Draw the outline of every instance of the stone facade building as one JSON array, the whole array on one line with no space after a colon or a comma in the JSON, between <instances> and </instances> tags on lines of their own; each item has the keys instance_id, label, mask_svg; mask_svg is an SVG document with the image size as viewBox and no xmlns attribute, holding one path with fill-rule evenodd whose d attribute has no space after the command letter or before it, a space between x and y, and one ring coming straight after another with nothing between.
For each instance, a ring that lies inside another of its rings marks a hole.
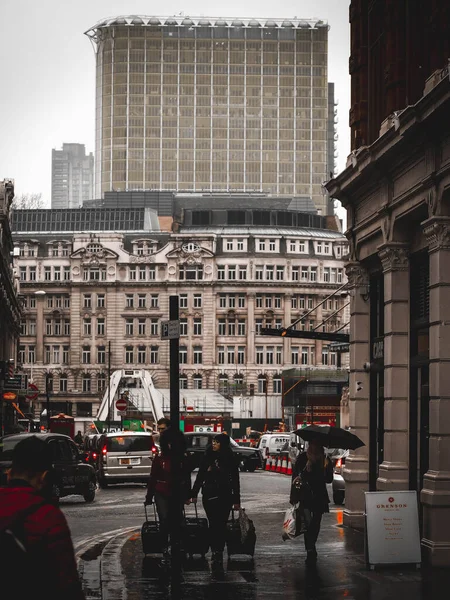
<instances>
[{"instance_id":1,"label":"stone facade building","mask_svg":"<svg viewBox=\"0 0 450 600\"><path fill-rule=\"evenodd\" d=\"M447 369L450 359L449 316L450 296L450 130L448 117L450 102L448 6L441 3L377 2L369 4L353 0L350 11L352 28L352 55L350 61L352 80L352 109L350 115L353 149L344 171L326 184L331 196L340 199L347 211L349 254L346 268L351 294L349 424L367 445L347 458L344 474L346 489L344 524L360 527L364 524L364 491L417 490L419 501L419 519L424 556L434 565L450 565L450 383Z\"/></svg>"},{"instance_id":2,"label":"stone facade building","mask_svg":"<svg viewBox=\"0 0 450 600\"><path fill-rule=\"evenodd\" d=\"M77 209L71 231L58 229L59 211L16 211L14 225L14 241L19 250L16 268L21 281L24 309L18 359L27 373L31 372L41 391L46 373L50 376L53 408L80 416L95 416L107 381L107 368L110 349L111 369L149 369L157 388L169 388L169 343L160 339L160 321L169 318L169 295L178 295L180 304L180 384L182 389L215 389L229 395L266 393L281 398L281 371L287 365L336 370L337 356L323 341L260 336L261 327L285 327L346 283L342 257L347 252L347 239L336 229L326 229L326 217L291 212L291 226L272 224L261 226L250 224L259 211L254 208L244 210L249 225L232 225L227 219L235 217L234 211L218 211L211 225L192 225L192 219L200 210L184 209L172 232L160 231L156 217L149 208L135 209L134 220L129 220L128 209L121 209L122 226L114 217L116 209L102 208L103 231L86 232L82 212L96 209ZM340 294L323 303L299 328L333 331L349 321L344 297ZM33 407L37 416L43 406L41 401ZM280 217L267 211L272 220ZM109 231L107 222L115 224Z\"/></svg>"}]
</instances>

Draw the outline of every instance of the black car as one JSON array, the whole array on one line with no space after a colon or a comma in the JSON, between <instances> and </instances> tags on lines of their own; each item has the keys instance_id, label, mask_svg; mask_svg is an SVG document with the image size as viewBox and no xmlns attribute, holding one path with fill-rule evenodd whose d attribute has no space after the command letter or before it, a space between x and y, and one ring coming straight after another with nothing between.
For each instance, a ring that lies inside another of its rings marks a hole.
<instances>
[{"instance_id":1,"label":"black car","mask_svg":"<svg viewBox=\"0 0 450 600\"><path fill-rule=\"evenodd\" d=\"M198 468L205 450L212 442L212 439L218 432L188 432L184 434L187 442L187 450L191 461L190 466L192 470ZM254 472L258 468L262 468L261 456L259 450L252 448L240 446L230 437L230 447L235 454L239 461L240 469L244 471Z\"/></svg>"},{"instance_id":2,"label":"black car","mask_svg":"<svg viewBox=\"0 0 450 600\"><path fill-rule=\"evenodd\" d=\"M69 436L55 433L21 433L8 435L0 439L0 485L6 485L6 472L11 467L12 451L16 444L30 436L35 435L49 444L52 451L54 472L53 477L52 495L56 502L62 497L74 494L83 496L86 502L94 502L96 490L96 474L93 466L84 462L83 457L74 441Z\"/></svg>"}]
</instances>

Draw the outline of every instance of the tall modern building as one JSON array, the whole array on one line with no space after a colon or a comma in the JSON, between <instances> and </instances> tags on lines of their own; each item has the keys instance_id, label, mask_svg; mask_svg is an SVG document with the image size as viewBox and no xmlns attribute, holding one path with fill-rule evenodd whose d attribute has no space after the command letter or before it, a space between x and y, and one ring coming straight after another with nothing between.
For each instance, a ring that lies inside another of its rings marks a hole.
<instances>
[{"instance_id":1,"label":"tall modern building","mask_svg":"<svg viewBox=\"0 0 450 600\"><path fill-rule=\"evenodd\" d=\"M52 208L76 208L81 207L84 201L92 199L94 187L94 158L92 153L86 155L84 144L70 143L68 144L63 144L62 150L52 150L52 193L51 202Z\"/></svg>"},{"instance_id":2,"label":"tall modern building","mask_svg":"<svg viewBox=\"0 0 450 600\"><path fill-rule=\"evenodd\" d=\"M273 195L310 196L321 214L330 213L328 197L321 186L328 177L328 93L327 56L328 24L319 20L289 20L219 19L172 17L125 16L103 20L87 31L96 52L96 160L95 195L99 199L106 191L148 189L183 191L262 192Z\"/></svg>"}]
</instances>

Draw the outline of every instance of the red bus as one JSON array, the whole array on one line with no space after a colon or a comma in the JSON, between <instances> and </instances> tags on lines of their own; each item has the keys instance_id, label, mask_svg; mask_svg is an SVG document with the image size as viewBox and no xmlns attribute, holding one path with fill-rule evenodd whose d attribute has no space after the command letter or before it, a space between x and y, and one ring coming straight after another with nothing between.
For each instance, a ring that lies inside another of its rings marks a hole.
<instances>
[{"instance_id":1,"label":"red bus","mask_svg":"<svg viewBox=\"0 0 450 600\"><path fill-rule=\"evenodd\" d=\"M53 433L57 433L64 434L69 436L73 439L75 435L75 421L74 417L60 413L60 414L50 417L50 426L49 431Z\"/></svg>"}]
</instances>

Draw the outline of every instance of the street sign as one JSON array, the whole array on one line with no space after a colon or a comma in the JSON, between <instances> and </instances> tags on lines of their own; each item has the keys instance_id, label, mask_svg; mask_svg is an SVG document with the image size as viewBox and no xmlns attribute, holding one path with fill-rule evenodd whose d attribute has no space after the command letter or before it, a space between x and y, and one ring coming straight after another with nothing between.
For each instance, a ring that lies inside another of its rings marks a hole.
<instances>
[{"instance_id":1,"label":"street sign","mask_svg":"<svg viewBox=\"0 0 450 600\"><path fill-rule=\"evenodd\" d=\"M27 385L28 377L26 374L18 374L11 377L5 378L4 385L4 390L9 391L16 391L22 389L26 389Z\"/></svg>"},{"instance_id":2,"label":"street sign","mask_svg":"<svg viewBox=\"0 0 450 600\"><path fill-rule=\"evenodd\" d=\"M33 401L37 399L39 394L39 390L37 386L33 383L30 383L27 390L26 391L26 399L30 401Z\"/></svg>"},{"instance_id":3,"label":"street sign","mask_svg":"<svg viewBox=\"0 0 450 600\"><path fill-rule=\"evenodd\" d=\"M123 398L119 398L116 402L116 409L120 412L124 412L127 410L128 404L127 400Z\"/></svg>"},{"instance_id":4,"label":"street sign","mask_svg":"<svg viewBox=\"0 0 450 600\"><path fill-rule=\"evenodd\" d=\"M161 321L161 339L178 339L180 336L180 324L179 320L169 320L167 321Z\"/></svg>"},{"instance_id":5,"label":"street sign","mask_svg":"<svg viewBox=\"0 0 450 600\"><path fill-rule=\"evenodd\" d=\"M17 398L17 393L9 391L5 391L4 393L3 391L3 400L8 401L15 401Z\"/></svg>"}]
</instances>

